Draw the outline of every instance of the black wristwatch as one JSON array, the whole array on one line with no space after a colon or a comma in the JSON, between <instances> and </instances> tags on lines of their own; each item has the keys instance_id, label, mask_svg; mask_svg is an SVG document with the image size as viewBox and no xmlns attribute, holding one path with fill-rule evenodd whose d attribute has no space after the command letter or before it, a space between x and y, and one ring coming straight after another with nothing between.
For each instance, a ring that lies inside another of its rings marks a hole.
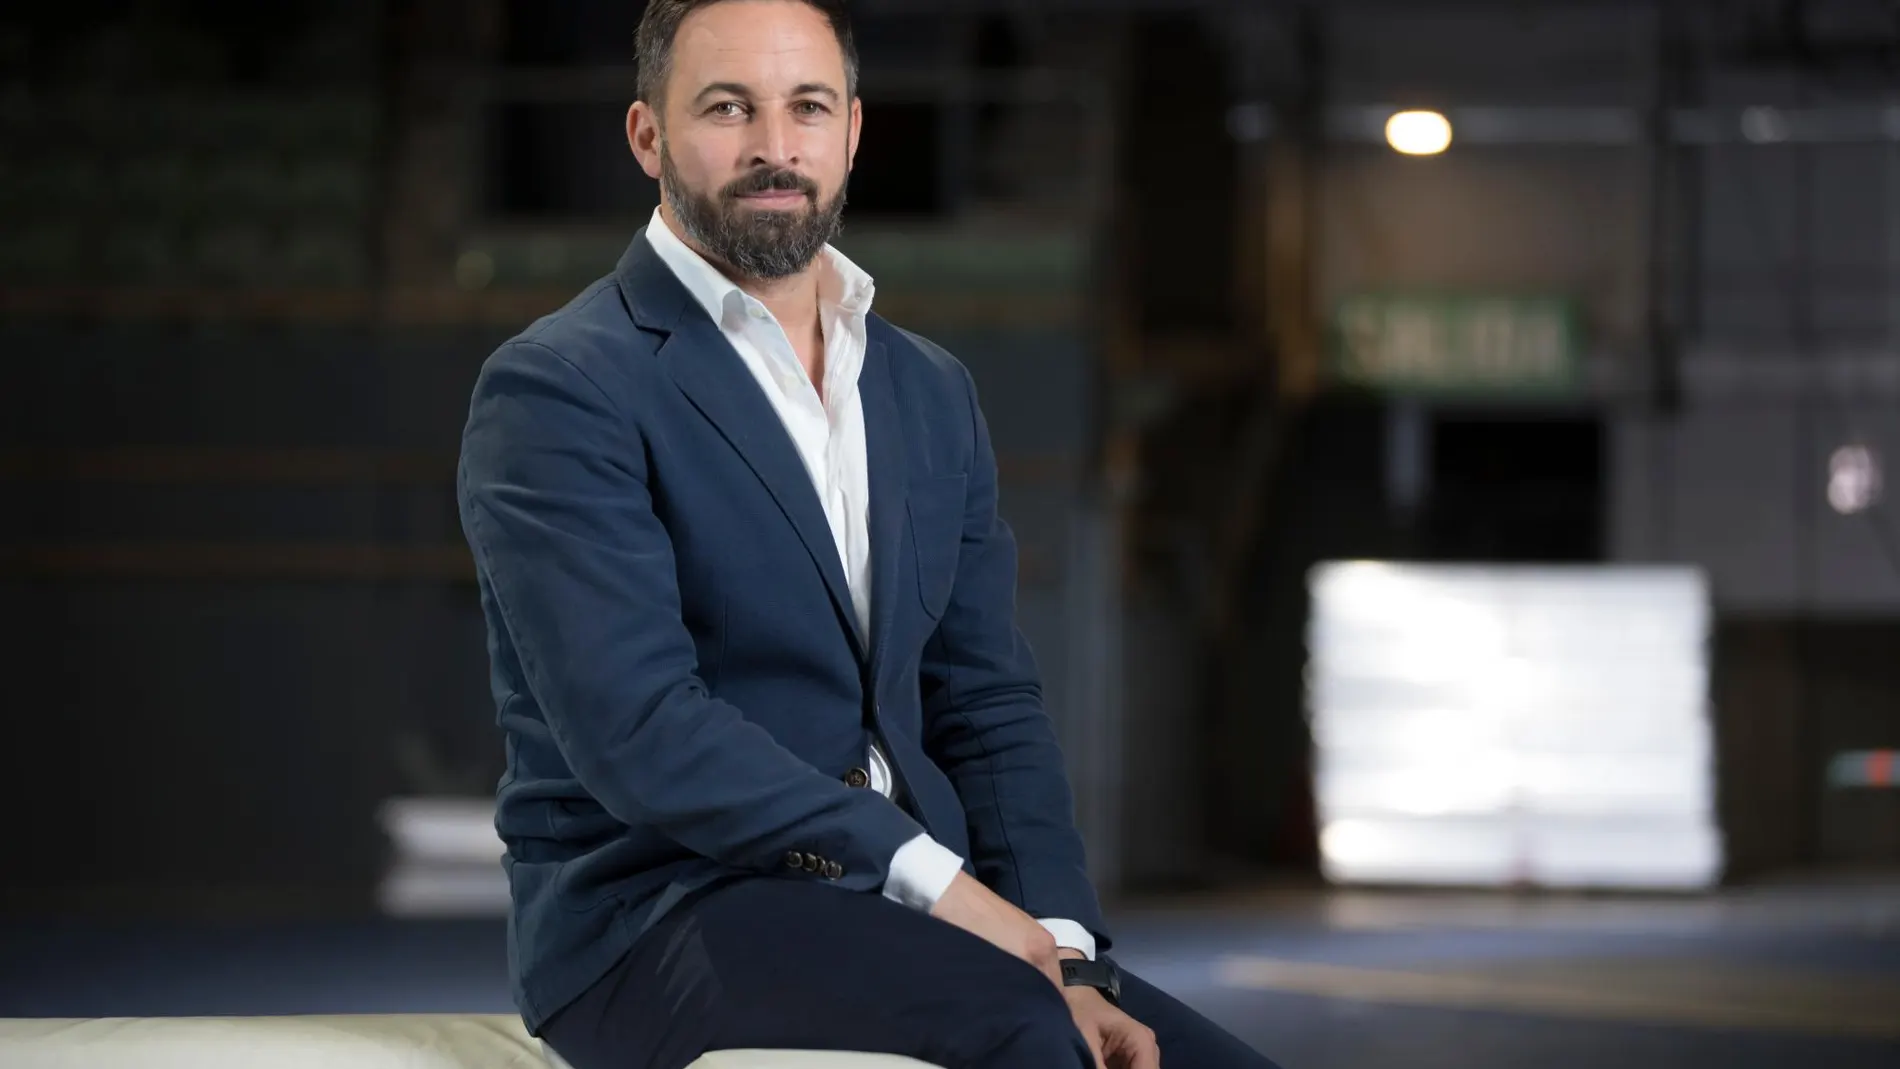
<instances>
[{"instance_id":1,"label":"black wristwatch","mask_svg":"<svg viewBox=\"0 0 1900 1069\"><path fill-rule=\"evenodd\" d=\"M1072 958L1064 958L1059 961L1064 986L1089 986L1097 988L1111 1004L1119 1006L1120 988L1120 975L1113 963L1107 961Z\"/></svg>"}]
</instances>

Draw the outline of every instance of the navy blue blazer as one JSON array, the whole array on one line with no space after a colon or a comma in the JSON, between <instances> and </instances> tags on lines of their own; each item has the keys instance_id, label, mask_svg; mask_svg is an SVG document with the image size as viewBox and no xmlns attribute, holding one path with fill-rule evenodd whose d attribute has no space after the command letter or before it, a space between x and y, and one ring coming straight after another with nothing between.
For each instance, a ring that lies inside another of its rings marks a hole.
<instances>
[{"instance_id":1,"label":"navy blue blazer","mask_svg":"<svg viewBox=\"0 0 1900 1069\"><path fill-rule=\"evenodd\" d=\"M824 881L845 892L878 893L897 848L924 830L964 858L971 874L1034 916L1071 918L1109 947L1073 818L1072 799L1031 651L1015 625L1016 542L997 512L997 472L989 436L968 371L940 347L872 315L860 384L868 449L872 587L871 635L859 636L840 559L814 486L770 402L712 321L640 232L613 273L500 347L484 364L475 387L458 469L458 507L476 567L506 761L496 815L513 900L508 948L516 1001L531 1031L602 976L646 927L689 892L737 875ZM906 801L902 807L855 783L873 732L881 733Z\"/></svg>"}]
</instances>

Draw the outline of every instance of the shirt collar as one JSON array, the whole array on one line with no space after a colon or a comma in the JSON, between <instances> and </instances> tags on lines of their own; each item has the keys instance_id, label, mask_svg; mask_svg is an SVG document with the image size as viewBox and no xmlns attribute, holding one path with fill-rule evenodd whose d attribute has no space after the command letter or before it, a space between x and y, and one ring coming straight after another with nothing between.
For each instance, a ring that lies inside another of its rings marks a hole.
<instances>
[{"instance_id":1,"label":"shirt collar","mask_svg":"<svg viewBox=\"0 0 1900 1069\"><path fill-rule=\"evenodd\" d=\"M679 238L666 223L657 207L645 232L649 244L716 324L724 322L727 311L742 309L753 300L718 269ZM819 254L818 292L821 308L835 310L857 321L869 313L875 290L872 277L829 243Z\"/></svg>"}]
</instances>

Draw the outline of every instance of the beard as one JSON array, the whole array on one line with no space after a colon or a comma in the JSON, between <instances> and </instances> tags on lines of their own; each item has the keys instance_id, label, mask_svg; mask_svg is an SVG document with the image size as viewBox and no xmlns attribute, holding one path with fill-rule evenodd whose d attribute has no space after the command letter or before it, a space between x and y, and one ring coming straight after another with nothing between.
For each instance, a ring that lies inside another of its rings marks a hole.
<instances>
[{"instance_id":1,"label":"beard","mask_svg":"<svg viewBox=\"0 0 1900 1069\"><path fill-rule=\"evenodd\" d=\"M839 232L846 193L843 183L830 202L819 204L817 185L804 176L789 170L759 169L740 177L710 196L689 189L680 177L664 141L661 146L661 186L684 233L744 280L773 280L792 276L804 270ZM802 211L763 210L746 207L740 197L768 191L796 191L804 194L810 206Z\"/></svg>"}]
</instances>

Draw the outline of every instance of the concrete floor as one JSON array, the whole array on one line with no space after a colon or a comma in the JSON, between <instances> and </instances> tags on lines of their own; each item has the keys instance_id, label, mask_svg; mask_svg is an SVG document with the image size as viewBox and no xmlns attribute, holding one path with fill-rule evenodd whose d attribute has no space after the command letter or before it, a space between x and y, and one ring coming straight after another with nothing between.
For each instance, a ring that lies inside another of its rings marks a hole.
<instances>
[{"instance_id":1,"label":"concrete floor","mask_svg":"<svg viewBox=\"0 0 1900 1069\"><path fill-rule=\"evenodd\" d=\"M1704 897L1590 898L1456 894L1289 893L1220 896L1121 911L1119 958L1277 1058L1289 1069L1413 1067L1615 1067L1900 1066L1900 882L1856 886L1759 888Z\"/></svg>"},{"instance_id":2,"label":"concrete floor","mask_svg":"<svg viewBox=\"0 0 1900 1069\"><path fill-rule=\"evenodd\" d=\"M1900 882L1852 885L1767 887L1692 898L1570 898L1466 894L1258 892L1128 904L1114 914L1118 960L1211 1016L1291 1069L1662 1067L1900 1067ZM0 924L0 1017L508 1010L500 923L477 921L195 925Z\"/></svg>"}]
</instances>

